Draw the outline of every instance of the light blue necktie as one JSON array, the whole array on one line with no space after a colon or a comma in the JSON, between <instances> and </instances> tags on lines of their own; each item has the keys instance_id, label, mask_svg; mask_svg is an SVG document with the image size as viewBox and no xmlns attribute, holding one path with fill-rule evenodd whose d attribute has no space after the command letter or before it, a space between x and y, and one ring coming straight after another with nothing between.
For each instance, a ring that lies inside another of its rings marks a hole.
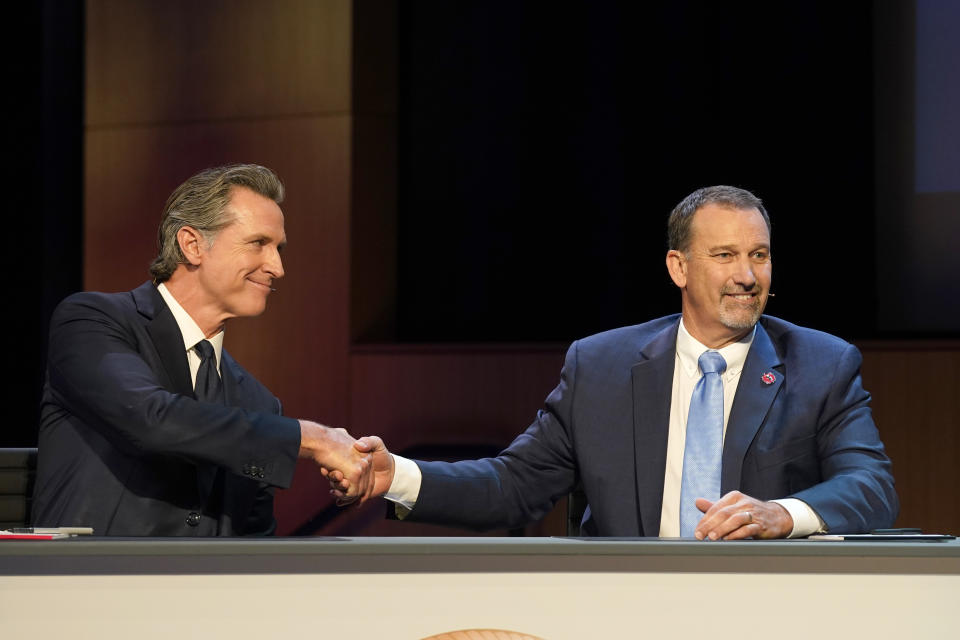
<instances>
[{"instance_id":1,"label":"light blue necktie","mask_svg":"<svg viewBox=\"0 0 960 640\"><path fill-rule=\"evenodd\" d=\"M680 536L693 537L694 531L703 514L695 505L695 500L702 497L714 502L720 498L720 485L723 433L723 385L721 374L726 370L726 362L718 352L706 350L697 361L702 374L693 391L687 421L680 504Z\"/></svg>"}]
</instances>

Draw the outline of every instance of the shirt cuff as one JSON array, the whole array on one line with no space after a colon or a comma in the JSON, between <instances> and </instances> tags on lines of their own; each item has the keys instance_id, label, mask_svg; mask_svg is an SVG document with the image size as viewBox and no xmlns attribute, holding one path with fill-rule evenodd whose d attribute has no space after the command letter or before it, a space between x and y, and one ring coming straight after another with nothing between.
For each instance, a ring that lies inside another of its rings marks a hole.
<instances>
[{"instance_id":1,"label":"shirt cuff","mask_svg":"<svg viewBox=\"0 0 960 640\"><path fill-rule=\"evenodd\" d=\"M383 497L408 511L412 509L418 498L422 481L422 474L418 465L411 460L395 454L391 454L394 460L394 476L389 489ZM398 509L396 511L399 517L402 510Z\"/></svg>"},{"instance_id":2,"label":"shirt cuff","mask_svg":"<svg viewBox=\"0 0 960 640\"><path fill-rule=\"evenodd\" d=\"M825 524L811 507L801 500L794 498L786 498L784 499L776 499L770 501L780 505L787 510L793 521L793 529L788 537L791 538L803 537L817 533L825 533L826 529Z\"/></svg>"}]
</instances>

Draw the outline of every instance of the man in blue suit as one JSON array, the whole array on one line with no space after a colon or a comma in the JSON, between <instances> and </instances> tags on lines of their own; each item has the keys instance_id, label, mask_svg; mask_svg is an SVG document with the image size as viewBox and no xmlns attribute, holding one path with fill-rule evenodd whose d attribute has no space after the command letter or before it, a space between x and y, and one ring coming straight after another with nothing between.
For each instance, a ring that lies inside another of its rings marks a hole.
<instances>
[{"instance_id":1,"label":"man in blue suit","mask_svg":"<svg viewBox=\"0 0 960 640\"><path fill-rule=\"evenodd\" d=\"M836 337L763 315L771 281L770 222L760 199L735 187L717 186L697 190L676 206L668 222L667 270L681 293L682 313L588 337L570 345L558 384L531 426L496 458L451 463L412 461L389 455L378 437L361 438L356 447L374 454L375 494L385 494L403 519L477 528L518 527L542 517L579 482L589 503L580 528L585 536L685 536L700 539L778 538L824 532L860 532L892 525L899 509L890 464L872 419L869 394L861 387L859 350Z\"/></svg>"},{"instance_id":2,"label":"man in blue suit","mask_svg":"<svg viewBox=\"0 0 960 640\"><path fill-rule=\"evenodd\" d=\"M274 532L273 490L290 484L298 455L345 474L360 490L366 461L343 430L281 416L281 403L222 348L225 324L232 318L262 314L273 283L284 275L280 252L286 242L282 213L283 185L271 170L257 165L232 165L205 170L184 182L168 199L158 234L160 252L150 269L154 279L127 293L76 293L57 306L51 321L47 378L43 393L33 520L37 526L91 526L96 535L141 536L206 536L267 535Z\"/></svg>"}]
</instances>

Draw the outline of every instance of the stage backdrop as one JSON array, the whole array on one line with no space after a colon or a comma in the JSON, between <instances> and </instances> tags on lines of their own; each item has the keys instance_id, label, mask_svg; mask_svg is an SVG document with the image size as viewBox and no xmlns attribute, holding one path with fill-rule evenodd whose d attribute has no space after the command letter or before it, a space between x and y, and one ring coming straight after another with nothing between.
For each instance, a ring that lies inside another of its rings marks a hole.
<instances>
[{"instance_id":1,"label":"stage backdrop","mask_svg":"<svg viewBox=\"0 0 960 640\"><path fill-rule=\"evenodd\" d=\"M876 417L893 459L904 508L901 525L960 531L960 491L950 471L958 466L960 351L956 342L862 342L877 335L875 290L873 4L795 5L734 14L693 3L629 10L590 4L574 15L556 8L512 3L445 4L346 0L114 2L90 0L86 3L83 287L125 291L143 282L155 250L155 230L163 203L174 186L201 168L228 162L256 162L275 168L287 185L285 276L262 317L230 323L225 346L283 400L286 413L383 436L393 449L454 456L496 451L529 423L558 378L565 344L583 334L677 309L678 299L663 271L663 219L677 199L704 183L732 182L765 196L774 217L777 304L770 311L860 341L865 351L864 379L876 395ZM447 530L384 521L382 504L336 514L319 473L303 465L292 488L277 497L281 533L414 534ZM559 511L527 533L564 533Z\"/></svg>"}]
</instances>

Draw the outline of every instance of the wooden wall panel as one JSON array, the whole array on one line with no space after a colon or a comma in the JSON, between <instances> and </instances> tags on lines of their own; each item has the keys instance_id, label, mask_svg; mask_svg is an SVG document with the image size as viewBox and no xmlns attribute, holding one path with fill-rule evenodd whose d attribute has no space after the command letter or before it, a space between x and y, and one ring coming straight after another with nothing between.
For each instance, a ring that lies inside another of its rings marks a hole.
<instances>
[{"instance_id":1,"label":"wooden wall panel","mask_svg":"<svg viewBox=\"0 0 960 640\"><path fill-rule=\"evenodd\" d=\"M280 0L268 3L239 0L140 2L89 0L87 6L85 169L85 289L125 291L148 279L147 266L156 252L156 229L165 199L179 183L200 169L229 162L258 162L276 170L288 189L283 207L289 244L284 254L285 272L262 317L229 323L225 346L284 401L286 414L313 418L328 424L343 425L347 419L349 325L350 217L353 124L351 114L352 3L346 0ZM293 490L278 493L277 512L281 532L291 530L317 503L328 499L325 480L308 465L300 465Z\"/></svg>"},{"instance_id":2,"label":"wooden wall panel","mask_svg":"<svg viewBox=\"0 0 960 640\"><path fill-rule=\"evenodd\" d=\"M565 350L561 347L501 349L436 347L357 348L351 358L351 427L358 432L383 434L397 451L420 444L473 442L504 446L533 421L545 398L557 384Z\"/></svg>"},{"instance_id":3,"label":"wooden wall panel","mask_svg":"<svg viewBox=\"0 0 960 640\"><path fill-rule=\"evenodd\" d=\"M265 3L254 0L169 0L165 1L87 0L86 122L88 126L281 116L326 113L346 114L350 112L351 44L351 2L347 0L274 0Z\"/></svg>"},{"instance_id":4,"label":"wooden wall panel","mask_svg":"<svg viewBox=\"0 0 960 640\"><path fill-rule=\"evenodd\" d=\"M891 460L901 502L900 526L921 527L926 531L960 534L960 364L960 344L952 343L931 344L919 343L864 344L863 378L865 387L872 393L874 416Z\"/></svg>"},{"instance_id":5,"label":"wooden wall panel","mask_svg":"<svg viewBox=\"0 0 960 640\"><path fill-rule=\"evenodd\" d=\"M379 434L391 450L399 452L421 445L487 445L497 450L504 447L533 421L545 398L558 383L565 347L558 345L503 347L427 346L379 346L355 347L350 364L351 407L350 428L355 435ZM384 519L384 504L378 503L349 511L321 532L328 535L349 534L396 536L434 535L475 535L468 531L428 525L388 521ZM565 503L542 523L527 527L526 535L565 535ZM505 530L487 532L491 535L507 535Z\"/></svg>"}]
</instances>

